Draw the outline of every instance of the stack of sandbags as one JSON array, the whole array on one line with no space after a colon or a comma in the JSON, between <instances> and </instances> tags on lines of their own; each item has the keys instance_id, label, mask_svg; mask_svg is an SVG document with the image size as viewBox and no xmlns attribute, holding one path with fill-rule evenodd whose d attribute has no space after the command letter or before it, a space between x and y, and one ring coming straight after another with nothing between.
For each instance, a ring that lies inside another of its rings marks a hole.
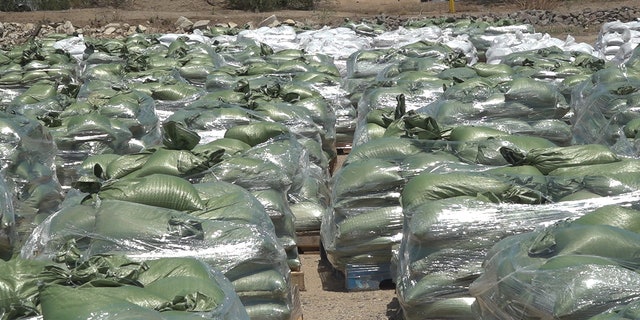
<instances>
[{"instance_id":1,"label":"stack of sandbags","mask_svg":"<svg viewBox=\"0 0 640 320\"><path fill-rule=\"evenodd\" d=\"M143 262L116 255L98 255L81 257L71 242L53 260L14 258L0 262L2 290L3 297L0 309L5 317L14 318L80 319L91 318L97 313L104 317L134 317L138 319L201 319L205 317L220 319L250 319L229 281L219 270L193 258L171 258L151 259Z\"/></svg>"},{"instance_id":2,"label":"stack of sandbags","mask_svg":"<svg viewBox=\"0 0 640 320\"><path fill-rule=\"evenodd\" d=\"M636 138L638 125L640 118L635 107L640 98L637 87L640 80L640 49L635 49L633 53L625 63L618 65L609 65L605 68L593 74L573 91L572 107L574 114L572 121L573 126L574 138L577 143L600 143L611 147L619 153L632 156L637 155L638 143Z\"/></svg>"},{"instance_id":3,"label":"stack of sandbags","mask_svg":"<svg viewBox=\"0 0 640 320\"><path fill-rule=\"evenodd\" d=\"M640 42L640 21L632 21L624 23L618 20L604 23L600 30L595 44L595 48L600 55L607 60L617 63L622 63L629 57Z\"/></svg>"},{"instance_id":4,"label":"stack of sandbags","mask_svg":"<svg viewBox=\"0 0 640 320\"><path fill-rule=\"evenodd\" d=\"M512 153L517 148L501 147L500 151L508 165L455 166L446 171L441 164L438 172L422 172L409 181L402 191L401 200L404 216L404 234L399 251L397 275L398 297L407 319L418 319L429 313L435 318L473 317L471 306L474 300L469 291L469 284L483 273L482 262L490 248L498 241L507 236L520 234L568 218L579 218L587 210L613 203L626 203L632 200L639 181L634 172L639 160L620 158L603 145L579 145L575 146L538 148Z\"/></svg>"},{"instance_id":5,"label":"stack of sandbags","mask_svg":"<svg viewBox=\"0 0 640 320\"><path fill-rule=\"evenodd\" d=\"M632 304L638 304L638 292L637 285L639 281L637 248L640 243L638 224L640 213L637 209L637 196L634 201L624 206L616 205L603 206L576 219L565 220L531 232L507 237L491 248L484 263L482 275L470 285L470 291L477 301L475 305L478 319L491 319L515 317L533 319L558 318L574 319L590 319L635 318Z\"/></svg>"},{"instance_id":6,"label":"stack of sandbags","mask_svg":"<svg viewBox=\"0 0 640 320\"><path fill-rule=\"evenodd\" d=\"M245 219L241 222L214 218L208 219L205 212L202 219L195 214L207 210L207 203L203 201L195 187L180 178L157 174L138 179L132 178L102 189L97 195L90 198L83 194L68 198L68 204L45 221L36 229L22 249L22 256L26 258L51 258L70 241L76 242L80 254L84 256L100 254L121 254L140 262L162 258L192 257L196 258L221 271L231 281L251 319L289 319L294 311L292 292L289 282L290 271L287 264L285 252L275 235L274 229L262 228L268 218L264 210L262 218L253 217L253 223ZM257 218L262 224L254 224Z\"/></svg>"}]
</instances>

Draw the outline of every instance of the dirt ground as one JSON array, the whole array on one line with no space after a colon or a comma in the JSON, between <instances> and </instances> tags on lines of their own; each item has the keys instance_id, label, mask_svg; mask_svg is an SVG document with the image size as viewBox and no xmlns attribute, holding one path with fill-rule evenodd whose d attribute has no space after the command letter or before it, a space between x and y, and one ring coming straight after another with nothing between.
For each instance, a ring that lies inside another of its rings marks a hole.
<instances>
[{"instance_id":1,"label":"dirt ground","mask_svg":"<svg viewBox=\"0 0 640 320\"><path fill-rule=\"evenodd\" d=\"M211 6L204 0L132 0L132 6L127 8L74 9L63 11L0 13L0 22L34 23L71 21L76 27L105 25L112 22L127 23L131 25L143 24L164 25L169 29L181 15L193 21L202 20L210 20L212 24L232 22L241 25L250 22L257 23L274 14L279 20L292 19L308 25L339 25L346 17L355 20L382 14L401 17L430 17L442 15L451 15L448 1L438 1L420 2L416 0L326 0L313 11L303 11L251 12L226 10L217 6ZM399 309L394 289L358 292L347 292L323 282L321 275L323 268L318 251L301 254L306 290L300 294L304 320L356 319L360 320L387 319L402 319L398 314ZM590 8L594 10L615 9L623 6L638 7L638 0L567 0L554 10L566 12L576 11ZM580 41L593 44L600 28L596 26L587 29L575 26L551 26L545 31L536 30L563 39L570 34ZM455 15L479 15L485 13L510 12L520 10L517 5L476 5L466 1L455 1ZM507 1L514 4L519 1Z\"/></svg>"}]
</instances>

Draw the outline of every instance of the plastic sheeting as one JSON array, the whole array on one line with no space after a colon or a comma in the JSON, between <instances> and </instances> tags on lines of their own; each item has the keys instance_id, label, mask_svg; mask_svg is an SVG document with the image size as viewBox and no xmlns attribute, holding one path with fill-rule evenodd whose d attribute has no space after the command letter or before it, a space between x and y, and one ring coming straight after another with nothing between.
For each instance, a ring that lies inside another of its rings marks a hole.
<instances>
[{"instance_id":1,"label":"plastic sheeting","mask_svg":"<svg viewBox=\"0 0 640 320\"><path fill-rule=\"evenodd\" d=\"M52 258L70 239L76 242L83 257L98 254L122 254L137 261L143 261L162 258L190 257L199 259L223 272L234 285L243 304L249 305L267 301L281 306L282 313L272 311L269 315L250 313L251 319L288 319L293 309L290 288L288 284L289 272L284 251L272 230L262 229L255 225L226 221L203 219L178 211L118 200L98 200L75 204L71 202L60 211L52 215L35 230L21 251L24 258ZM262 274L267 270L271 270L267 278ZM245 285L249 280L253 285Z\"/></svg>"},{"instance_id":2,"label":"plastic sheeting","mask_svg":"<svg viewBox=\"0 0 640 320\"><path fill-rule=\"evenodd\" d=\"M511 317L544 318L589 318L602 313L606 314L627 304L638 302L637 284L640 276L637 271L637 258L634 252L640 242L636 221L638 214L636 201L624 206L605 206L570 221L561 221L553 225L532 232L505 238L492 247L483 266L484 273L470 285L470 291L477 299L476 308L480 319L489 319Z\"/></svg>"}]
</instances>

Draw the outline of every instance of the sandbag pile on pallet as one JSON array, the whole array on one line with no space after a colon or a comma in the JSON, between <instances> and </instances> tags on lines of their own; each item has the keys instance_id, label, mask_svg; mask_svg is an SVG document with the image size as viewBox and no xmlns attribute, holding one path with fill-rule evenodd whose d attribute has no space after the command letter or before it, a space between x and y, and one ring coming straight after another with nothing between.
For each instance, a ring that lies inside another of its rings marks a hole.
<instances>
[{"instance_id":1,"label":"sandbag pile on pallet","mask_svg":"<svg viewBox=\"0 0 640 320\"><path fill-rule=\"evenodd\" d=\"M135 261L124 256L103 254L86 257L81 256L74 244L70 242L52 259L26 259L16 257L0 263L3 301L0 306L4 317L12 319L33 318L61 319L94 317L96 313L117 317L134 317L138 319L200 319L204 317L220 319L250 319L229 281L221 272L197 259L185 257L170 257Z\"/></svg>"},{"instance_id":2,"label":"sandbag pile on pallet","mask_svg":"<svg viewBox=\"0 0 640 320\"><path fill-rule=\"evenodd\" d=\"M636 318L637 312L633 305L638 303L637 285L639 278L636 249L640 242L637 222L640 214L637 195L628 197L626 205L612 205L602 206L595 210L590 209L578 219L563 220L549 226L538 228L531 232L510 236L495 244L488 252L482 275L470 285L470 291L477 299L478 319L489 319L514 317L537 318L594 319Z\"/></svg>"}]
</instances>

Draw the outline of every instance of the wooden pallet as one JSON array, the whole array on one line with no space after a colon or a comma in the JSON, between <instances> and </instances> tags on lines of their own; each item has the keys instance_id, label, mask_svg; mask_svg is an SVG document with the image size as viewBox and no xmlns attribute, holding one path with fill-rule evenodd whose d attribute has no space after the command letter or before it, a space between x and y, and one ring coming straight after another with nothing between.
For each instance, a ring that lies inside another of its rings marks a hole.
<instances>
[{"instance_id":1,"label":"wooden pallet","mask_svg":"<svg viewBox=\"0 0 640 320\"><path fill-rule=\"evenodd\" d=\"M292 282L291 285L292 297L292 301L293 307L291 315L291 320L303 320L303 313L301 300L300 295L300 290L298 286Z\"/></svg>"},{"instance_id":2,"label":"wooden pallet","mask_svg":"<svg viewBox=\"0 0 640 320\"><path fill-rule=\"evenodd\" d=\"M351 144L338 144L336 147L336 153L339 155L345 155L350 153L352 148Z\"/></svg>"},{"instance_id":3,"label":"wooden pallet","mask_svg":"<svg viewBox=\"0 0 640 320\"><path fill-rule=\"evenodd\" d=\"M291 283L298 288L299 291L306 291L304 275L304 271L291 271Z\"/></svg>"},{"instance_id":4,"label":"wooden pallet","mask_svg":"<svg viewBox=\"0 0 640 320\"><path fill-rule=\"evenodd\" d=\"M350 292L361 291L390 290L395 288L395 284L391 276L391 263L376 265L347 264L345 271L339 270L332 266L327 257L326 252L321 244L320 259L318 270L323 286L323 290L332 291L346 291Z\"/></svg>"},{"instance_id":5,"label":"wooden pallet","mask_svg":"<svg viewBox=\"0 0 640 320\"><path fill-rule=\"evenodd\" d=\"M390 263L374 265L351 264L347 264L344 274L345 280L345 286L347 291L369 291L394 288L394 283L391 276Z\"/></svg>"},{"instance_id":6,"label":"wooden pallet","mask_svg":"<svg viewBox=\"0 0 640 320\"><path fill-rule=\"evenodd\" d=\"M320 245L320 233L319 229L314 231L302 231L296 232L296 243L299 253L312 252L318 252Z\"/></svg>"}]
</instances>

